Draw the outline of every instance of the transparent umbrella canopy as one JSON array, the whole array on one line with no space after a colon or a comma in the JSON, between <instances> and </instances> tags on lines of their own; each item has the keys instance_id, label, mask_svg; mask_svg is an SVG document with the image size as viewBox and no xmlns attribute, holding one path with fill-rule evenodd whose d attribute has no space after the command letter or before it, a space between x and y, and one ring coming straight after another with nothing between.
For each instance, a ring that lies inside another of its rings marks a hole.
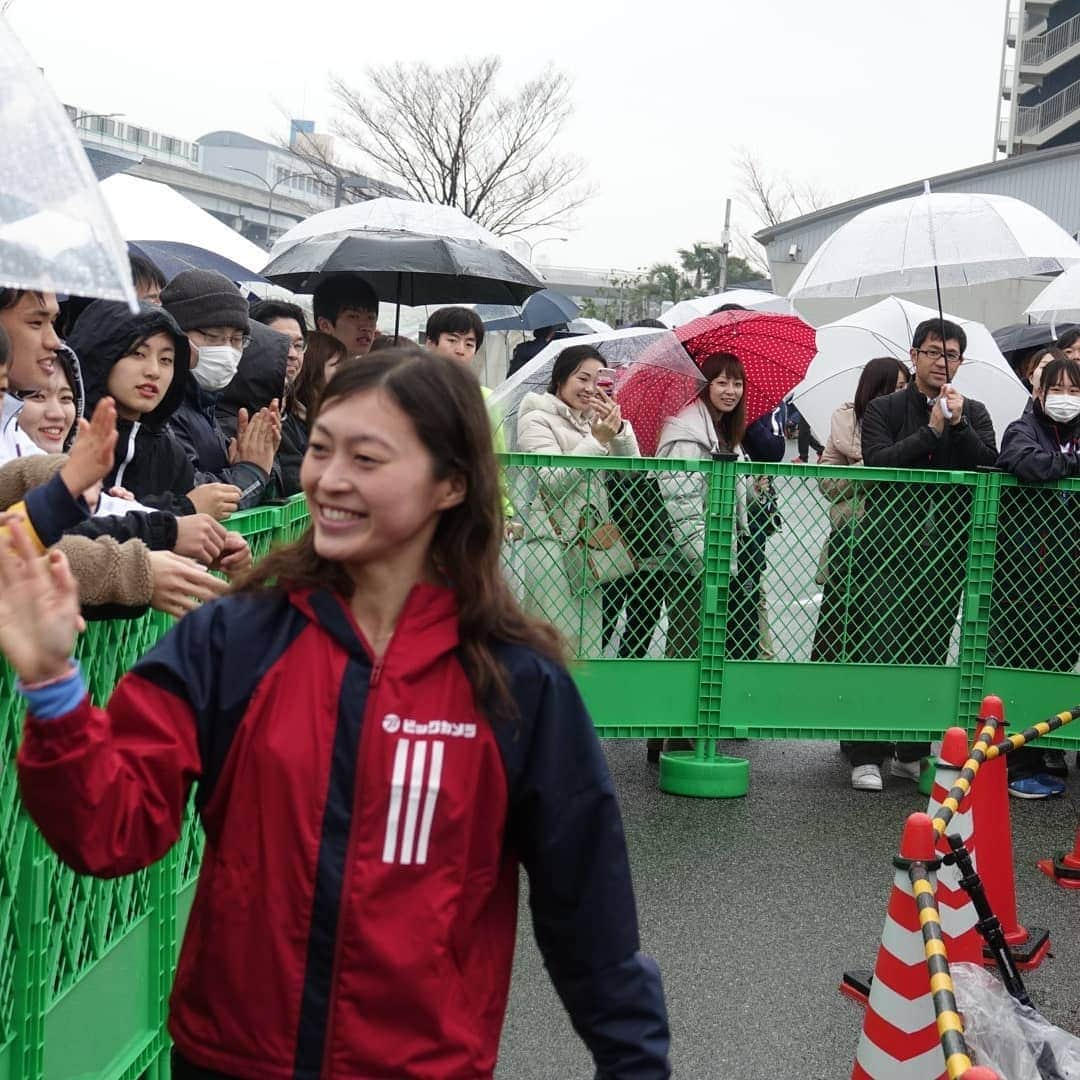
<instances>
[{"instance_id":1,"label":"transparent umbrella canopy","mask_svg":"<svg viewBox=\"0 0 1080 1080\"><path fill-rule=\"evenodd\" d=\"M0 18L0 141L5 149L0 158L0 286L127 301L132 307L136 304L127 251L102 197L92 169L67 114L4 19Z\"/></svg>"},{"instance_id":2,"label":"transparent umbrella canopy","mask_svg":"<svg viewBox=\"0 0 1080 1080\"><path fill-rule=\"evenodd\" d=\"M937 310L891 296L871 306L816 329L817 352L802 382L793 390L793 401L816 433L823 439L829 434L832 411L852 400L864 365L874 357L893 356L910 368L910 350L914 329L925 320L938 318ZM1004 357L992 335L983 324L945 313L945 318L959 325L968 337L963 362L955 373L954 383L961 393L983 403L989 410L999 442L1008 424L1020 416L1028 400L1028 393Z\"/></svg>"},{"instance_id":3,"label":"transparent umbrella canopy","mask_svg":"<svg viewBox=\"0 0 1080 1080\"><path fill-rule=\"evenodd\" d=\"M494 423L499 423L508 447L516 446L518 410L527 394L547 392L556 360L562 351L573 346L590 345L597 349L614 375L613 396L620 406L624 419L629 420L638 434L644 456L655 452L655 436L667 416L674 415L691 400L704 384L704 378L672 332L650 328L629 328L554 341L495 390L488 402Z\"/></svg>"}]
</instances>

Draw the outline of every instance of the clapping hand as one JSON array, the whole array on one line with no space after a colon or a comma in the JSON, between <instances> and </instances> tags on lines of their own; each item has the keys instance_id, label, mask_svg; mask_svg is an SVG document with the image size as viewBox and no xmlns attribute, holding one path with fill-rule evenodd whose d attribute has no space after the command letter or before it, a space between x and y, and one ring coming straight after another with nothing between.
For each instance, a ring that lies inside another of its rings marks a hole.
<instances>
[{"instance_id":1,"label":"clapping hand","mask_svg":"<svg viewBox=\"0 0 1080 1080\"><path fill-rule=\"evenodd\" d=\"M0 538L0 648L24 683L38 683L63 676L67 672L77 636L86 627L80 612L78 588L64 554L53 549L40 556L36 555L24 526L16 519L7 523L8 533Z\"/></svg>"},{"instance_id":2,"label":"clapping hand","mask_svg":"<svg viewBox=\"0 0 1080 1080\"><path fill-rule=\"evenodd\" d=\"M105 397L99 401L89 422L84 418L78 421L78 432L67 461L60 470L60 476L71 495L76 498L102 480L112 470L117 437L115 404L111 398Z\"/></svg>"}]
</instances>

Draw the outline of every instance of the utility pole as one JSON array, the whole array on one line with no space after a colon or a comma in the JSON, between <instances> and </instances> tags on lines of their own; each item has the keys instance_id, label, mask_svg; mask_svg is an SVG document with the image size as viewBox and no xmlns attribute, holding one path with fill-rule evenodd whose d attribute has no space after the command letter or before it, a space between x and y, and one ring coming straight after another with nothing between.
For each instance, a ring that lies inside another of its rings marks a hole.
<instances>
[{"instance_id":1,"label":"utility pole","mask_svg":"<svg viewBox=\"0 0 1080 1080\"><path fill-rule=\"evenodd\" d=\"M728 269L728 258L730 247L730 229L732 201L729 197L726 201L725 216L720 248L721 256L721 270L719 282L719 292L726 292Z\"/></svg>"}]
</instances>

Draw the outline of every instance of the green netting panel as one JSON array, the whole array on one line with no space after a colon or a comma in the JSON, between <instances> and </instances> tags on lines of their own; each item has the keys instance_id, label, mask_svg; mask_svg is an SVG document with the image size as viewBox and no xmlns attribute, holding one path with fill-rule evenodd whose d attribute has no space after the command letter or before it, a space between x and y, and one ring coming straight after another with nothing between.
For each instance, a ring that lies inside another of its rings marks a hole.
<instances>
[{"instance_id":1,"label":"green netting panel","mask_svg":"<svg viewBox=\"0 0 1080 1080\"><path fill-rule=\"evenodd\" d=\"M19 869L24 846L28 837L28 823L20 808L14 762L21 733L22 711L15 703L12 674L5 667L0 673L0 805L0 1049L6 1046L16 1034L13 1025L17 996L23 990L15 984L15 967L18 950L26 944L20 941L18 922L20 901L25 902L19 894Z\"/></svg>"},{"instance_id":2,"label":"green netting panel","mask_svg":"<svg viewBox=\"0 0 1080 1080\"><path fill-rule=\"evenodd\" d=\"M1076 635L1080 617L1080 483L1067 481L1055 486L1007 486L1001 492L986 662L991 667L1050 672L1076 672L1080 644Z\"/></svg>"},{"instance_id":3,"label":"green netting panel","mask_svg":"<svg viewBox=\"0 0 1080 1080\"><path fill-rule=\"evenodd\" d=\"M516 594L527 611L550 620L562 633L578 658L684 659L698 656L705 527L704 514L683 511L703 505L708 491L709 474L678 469L659 472L585 469L576 464L563 467L507 466L507 486L525 534L504 548L502 564Z\"/></svg>"},{"instance_id":4,"label":"green netting panel","mask_svg":"<svg viewBox=\"0 0 1080 1080\"><path fill-rule=\"evenodd\" d=\"M861 479L860 472L881 475L881 471L845 469L821 477L816 471L739 464L736 468L746 517L739 521L733 589L748 572L748 587L760 586L758 658L787 662L876 663L951 666L957 664L961 611L966 583L974 476L958 484L920 472L918 480ZM737 656L729 629L727 659L749 659L745 650Z\"/></svg>"},{"instance_id":5,"label":"green netting panel","mask_svg":"<svg viewBox=\"0 0 1080 1080\"><path fill-rule=\"evenodd\" d=\"M178 847L178 868L176 886L178 892L183 890L193 883L197 877L205 844L205 838L200 821L195 811L194 800L190 800L186 811Z\"/></svg>"},{"instance_id":6,"label":"green netting panel","mask_svg":"<svg viewBox=\"0 0 1080 1080\"><path fill-rule=\"evenodd\" d=\"M254 559L258 560L268 553L273 543L279 541L284 507L280 506L266 506L238 512L230 516L224 524L231 530L238 532L247 539Z\"/></svg>"},{"instance_id":7,"label":"green netting panel","mask_svg":"<svg viewBox=\"0 0 1080 1080\"><path fill-rule=\"evenodd\" d=\"M290 498L282 509L281 525L279 535L275 536L275 542L281 542L290 543L300 538L306 530L309 524L309 520L306 499L302 494Z\"/></svg>"}]
</instances>

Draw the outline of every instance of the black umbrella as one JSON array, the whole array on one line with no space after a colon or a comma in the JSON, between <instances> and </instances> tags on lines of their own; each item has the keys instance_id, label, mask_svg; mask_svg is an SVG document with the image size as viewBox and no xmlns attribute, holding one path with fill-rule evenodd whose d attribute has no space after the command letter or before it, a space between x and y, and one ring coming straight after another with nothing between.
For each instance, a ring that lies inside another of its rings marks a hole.
<instances>
[{"instance_id":1,"label":"black umbrella","mask_svg":"<svg viewBox=\"0 0 1080 1080\"><path fill-rule=\"evenodd\" d=\"M366 229L327 234L301 239L276 256L262 270L264 277L297 293L311 293L326 274L355 272L368 281L382 301L411 306L458 302L520 305L533 293L544 288L544 283L524 264L502 249L475 240Z\"/></svg>"},{"instance_id":2,"label":"black umbrella","mask_svg":"<svg viewBox=\"0 0 1080 1080\"><path fill-rule=\"evenodd\" d=\"M487 330L531 330L563 325L568 323L579 315L581 308L571 299L559 291L546 288L529 296L519 314L505 315L499 314L489 318L484 310L478 310Z\"/></svg>"},{"instance_id":3,"label":"black umbrella","mask_svg":"<svg viewBox=\"0 0 1080 1080\"><path fill-rule=\"evenodd\" d=\"M1074 324L1063 324L1052 328L1049 324L1013 324L993 331L992 335L999 349L1011 361L1010 353L1031 349L1050 344L1067 331L1074 328Z\"/></svg>"}]
</instances>

